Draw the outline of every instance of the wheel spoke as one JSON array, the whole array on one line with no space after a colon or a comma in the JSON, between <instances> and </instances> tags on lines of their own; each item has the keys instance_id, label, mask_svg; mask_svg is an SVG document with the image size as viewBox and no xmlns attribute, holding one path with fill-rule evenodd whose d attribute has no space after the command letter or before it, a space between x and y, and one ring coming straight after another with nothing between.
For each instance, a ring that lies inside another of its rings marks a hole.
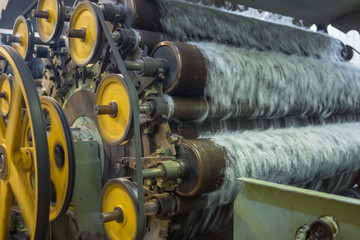
<instances>
[{"instance_id":1,"label":"wheel spoke","mask_svg":"<svg viewBox=\"0 0 360 240\"><path fill-rule=\"evenodd\" d=\"M51 174L50 176L56 192L56 204L58 205L59 203L64 201L64 196L66 193L67 181L68 175L66 169L67 165L66 163L67 159L66 157L66 153L64 153L64 164L62 168L61 169L57 166L55 158L55 154L54 150L56 145L59 144L63 146L64 142L56 136L60 136L57 134L61 134L59 130L55 128L51 128L48 138L50 165L50 170ZM61 206L56 206L59 207Z\"/></svg>"},{"instance_id":2,"label":"wheel spoke","mask_svg":"<svg viewBox=\"0 0 360 240\"><path fill-rule=\"evenodd\" d=\"M36 218L35 213L36 215L35 197L34 192L29 184L27 180L27 175L17 166L10 164L10 168L11 173L9 179L11 189L14 195L17 202L19 208L21 209L23 218L30 234L31 235L34 228L35 220ZM20 156L15 156L18 157Z\"/></svg>"},{"instance_id":3,"label":"wheel spoke","mask_svg":"<svg viewBox=\"0 0 360 240\"><path fill-rule=\"evenodd\" d=\"M15 84L13 94L12 101L12 105L9 113L8 124L6 130L6 140L8 144L8 149L13 149L15 144L19 145L18 146L17 149L20 148L20 141L18 141L18 136L17 131L18 132L21 126L21 110L23 106L23 96L19 84Z\"/></svg>"},{"instance_id":4,"label":"wheel spoke","mask_svg":"<svg viewBox=\"0 0 360 240\"><path fill-rule=\"evenodd\" d=\"M11 208L13 204L14 199L9 184L2 180L0 180L0 239L8 239L8 235L10 224L10 220Z\"/></svg>"},{"instance_id":5,"label":"wheel spoke","mask_svg":"<svg viewBox=\"0 0 360 240\"><path fill-rule=\"evenodd\" d=\"M67 185L67 184L64 179L63 173L62 172L56 165L55 161L53 159L50 164L51 172L51 180L54 186L56 194L56 205L60 204L59 203L64 201L64 196L66 193L65 189Z\"/></svg>"},{"instance_id":6,"label":"wheel spoke","mask_svg":"<svg viewBox=\"0 0 360 240\"><path fill-rule=\"evenodd\" d=\"M4 118L0 116L0 141L3 142L4 142L6 136L5 135L6 131L6 127L5 123Z\"/></svg>"}]
</instances>

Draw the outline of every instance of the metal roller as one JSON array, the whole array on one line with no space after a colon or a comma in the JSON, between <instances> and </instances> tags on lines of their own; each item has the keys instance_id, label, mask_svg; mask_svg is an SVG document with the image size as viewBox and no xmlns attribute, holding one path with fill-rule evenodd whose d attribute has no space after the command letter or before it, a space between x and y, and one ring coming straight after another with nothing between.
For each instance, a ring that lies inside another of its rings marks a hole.
<instances>
[{"instance_id":1,"label":"metal roller","mask_svg":"<svg viewBox=\"0 0 360 240\"><path fill-rule=\"evenodd\" d=\"M146 115L146 116L150 121L158 119L164 118L168 120L174 118L184 121L201 121L207 119L242 118L247 118L251 117L254 113L254 109L251 109L248 105L244 104L240 105L232 105L227 109L223 109L212 103L204 99L200 98L194 98L176 97L167 96L159 98L147 98L144 103L140 107L140 112Z\"/></svg>"},{"instance_id":2,"label":"metal roller","mask_svg":"<svg viewBox=\"0 0 360 240\"><path fill-rule=\"evenodd\" d=\"M146 30L153 31L158 31L162 32L162 26L160 22L160 13L157 6L156 1L148 0L121 0L120 2L124 8L126 14L122 21L123 24L128 28L132 27L133 28Z\"/></svg>"},{"instance_id":3,"label":"metal roller","mask_svg":"<svg viewBox=\"0 0 360 240\"><path fill-rule=\"evenodd\" d=\"M203 139L201 140L192 140L186 141L178 146L178 158L183 159L187 167L188 171L187 175L177 191L178 194L188 197L195 196L214 191L221 185L223 180L225 167L226 167L225 155L226 153L224 149L218 147L212 141Z\"/></svg>"},{"instance_id":4,"label":"metal roller","mask_svg":"<svg viewBox=\"0 0 360 240\"><path fill-rule=\"evenodd\" d=\"M173 36L163 33L149 31L145 30L137 29L129 29L121 28L112 33L114 40L120 48L122 50L132 50L136 47L140 47L142 48L146 46L150 52L159 42L166 41L172 41L176 39Z\"/></svg>"},{"instance_id":5,"label":"metal roller","mask_svg":"<svg viewBox=\"0 0 360 240\"><path fill-rule=\"evenodd\" d=\"M168 120L173 118L185 121L202 121L206 119L222 119L241 118L243 119L250 118L256 113L256 109L252 108L247 104L231 104L228 108L224 109L218 105L206 100L202 98L182 97L173 97L166 95L167 96L150 98L145 99L144 103L140 105L140 113L145 114L149 121L164 119ZM301 109L292 109L287 116L297 116L301 115ZM334 114L344 114L345 112L340 108L334 110ZM322 113L314 113L310 116L317 116Z\"/></svg>"},{"instance_id":6,"label":"metal roller","mask_svg":"<svg viewBox=\"0 0 360 240\"><path fill-rule=\"evenodd\" d=\"M169 64L169 72L163 84L164 91L172 95L191 96L198 95L203 92L206 82L206 61L199 49L192 45L178 42L170 42L166 41L158 44L154 49L151 55L152 57L166 59Z\"/></svg>"}]
</instances>

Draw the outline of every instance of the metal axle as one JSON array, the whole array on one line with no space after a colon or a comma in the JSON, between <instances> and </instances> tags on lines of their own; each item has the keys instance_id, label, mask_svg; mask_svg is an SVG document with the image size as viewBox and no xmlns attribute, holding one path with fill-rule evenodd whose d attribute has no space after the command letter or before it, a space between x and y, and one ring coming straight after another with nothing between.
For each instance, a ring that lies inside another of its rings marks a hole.
<instances>
[{"instance_id":1,"label":"metal axle","mask_svg":"<svg viewBox=\"0 0 360 240\"><path fill-rule=\"evenodd\" d=\"M7 42L11 43L9 42L21 43L22 40L20 36L18 36L8 35L6 38Z\"/></svg>"},{"instance_id":2,"label":"metal axle","mask_svg":"<svg viewBox=\"0 0 360 240\"><path fill-rule=\"evenodd\" d=\"M116 207L113 211L109 212L102 213L100 214L100 218L103 223L112 222L110 221L115 221L119 223L121 223L124 219L124 215L122 209L120 207Z\"/></svg>"},{"instance_id":3,"label":"metal axle","mask_svg":"<svg viewBox=\"0 0 360 240\"><path fill-rule=\"evenodd\" d=\"M145 66L143 62L128 61L124 61L125 66L127 70L132 71L143 71Z\"/></svg>"},{"instance_id":4,"label":"metal axle","mask_svg":"<svg viewBox=\"0 0 360 240\"><path fill-rule=\"evenodd\" d=\"M109 212L101 213L100 216L101 221L104 223L115 221L118 223L120 223L124 221L124 215L123 211L120 207L116 207L113 211ZM159 211L159 201L156 199L151 199L151 200L145 203L144 206L145 212L147 216L149 216L156 215Z\"/></svg>"},{"instance_id":5,"label":"metal axle","mask_svg":"<svg viewBox=\"0 0 360 240\"><path fill-rule=\"evenodd\" d=\"M37 9L33 9L31 13L32 17L39 18L48 19L49 17L49 13L48 11L44 11Z\"/></svg>"},{"instance_id":6,"label":"metal axle","mask_svg":"<svg viewBox=\"0 0 360 240\"><path fill-rule=\"evenodd\" d=\"M142 174L144 179L157 178L161 177L165 180L172 180L181 177L185 174L186 170L187 167L183 161L179 160L175 161L171 160L166 160L168 161L163 161L159 163L158 164L155 168L144 169L142 170Z\"/></svg>"},{"instance_id":7,"label":"metal axle","mask_svg":"<svg viewBox=\"0 0 360 240\"><path fill-rule=\"evenodd\" d=\"M161 177L165 175L165 173L163 169L159 168L152 168L148 169L144 169L142 172L144 180L145 179Z\"/></svg>"},{"instance_id":8,"label":"metal axle","mask_svg":"<svg viewBox=\"0 0 360 240\"><path fill-rule=\"evenodd\" d=\"M150 114L149 111L150 113L151 107L147 104L141 104L143 105L139 105L139 112L142 114Z\"/></svg>"},{"instance_id":9,"label":"metal axle","mask_svg":"<svg viewBox=\"0 0 360 240\"><path fill-rule=\"evenodd\" d=\"M94 115L110 115L110 117L115 118L117 116L118 108L117 103L115 102L111 102L107 105L95 105L94 108Z\"/></svg>"},{"instance_id":10,"label":"metal axle","mask_svg":"<svg viewBox=\"0 0 360 240\"><path fill-rule=\"evenodd\" d=\"M80 28L82 29L75 29L67 28L65 31L65 35L70 38L78 38L82 41L84 41L86 36L86 31L84 27Z\"/></svg>"}]
</instances>

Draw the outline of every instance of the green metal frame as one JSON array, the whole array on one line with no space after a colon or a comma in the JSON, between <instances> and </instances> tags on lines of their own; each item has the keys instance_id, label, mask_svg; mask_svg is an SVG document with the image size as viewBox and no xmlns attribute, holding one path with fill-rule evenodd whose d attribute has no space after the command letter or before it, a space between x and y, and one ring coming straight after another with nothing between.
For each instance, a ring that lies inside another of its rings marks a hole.
<instances>
[{"instance_id":1,"label":"green metal frame","mask_svg":"<svg viewBox=\"0 0 360 240\"><path fill-rule=\"evenodd\" d=\"M271 240L275 239L282 240L288 240L295 239L297 229L304 225L309 225L318 218L324 216L332 216L338 221L339 227L339 234L336 239L349 240L360 239L360 200L351 198L309 190L278 184L246 178L239 178L241 186L240 190L234 204L234 239L239 240Z\"/></svg>"}]
</instances>

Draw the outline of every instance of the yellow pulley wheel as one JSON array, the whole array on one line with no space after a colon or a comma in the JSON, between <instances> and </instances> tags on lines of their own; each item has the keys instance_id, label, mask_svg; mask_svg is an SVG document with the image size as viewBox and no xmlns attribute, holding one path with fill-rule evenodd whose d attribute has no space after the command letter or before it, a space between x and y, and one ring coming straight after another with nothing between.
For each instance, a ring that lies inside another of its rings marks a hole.
<instances>
[{"instance_id":1,"label":"yellow pulley wheel","mask_svg":"<svg viewBox=\"0 0 360 240\"><path fill-rule=\"evenodd\" d=\"M109 239L114 240L135 240L140 239L143 235L145 224L140 222L137 204L137 199L138 199L136 187L127 179L117 178L119 179L113 179L107 182L104 187L101 196L101 204L100 206L101 216L104 226L105 231Z\"/></svg>"},{"instance_id":2,"label":"yellow pulley wheel","mask_svg":"<svg viewBox=\"0 0 360 240\"><path fill-rule=\"evenodd\" d=\"M8 75L12 75L13 85L10 109L7 118L0 116L0 239L8 239L8 234L10 223L10 216L12 207L15 202L19 208L27 230L27 235L32 239L45 239L49 216L50 201L49 190L50 175L48 146L43 115L37 90L30 71L22 57L12 48L8 46L0 46L0 56L3 62L0 64L2 67L1 72ZM28 118L29 132L31 136L31 145L26 147L22 145L20 140L25 118ZM32 182L28 181L31 176Z\"/></svg>"},{"instance_id":3,"label":"yellow pulley wheel","mask_svg":"<svg viewBox=\"0 0 360 240\"><path fill-rule=\"evenodd\" d=\"M1 74L0 77L0 112L3 116L7 116L9 112L11 101L12 79L11 81L9 78L10 77L11 79L11 75L9 76L6 74Z\"/></svg>"},{"instance_id":4,"label":"yellow pulley wheel","mask_svg":"<svg viewBox=\"0 0 360 240\"><path fill-rule=\"evenodd\" d=\"M33 51L34 47L34 41L35 41L33 29L31 21L28 19L26 19L22 16L20 16L16 18L13 28L13 34L10 38L10 42L12 42L12 46L25 60L29 60L32 56Z\"/></svg>"},{"instance_id":5,"label":"yellow pulley wheel","mask_svg":"<svg viewBox=\"0 0 360 240\"><path fill-rule=\"evenodd\" d=\"M64 112L58 103L53 99L49 97L41 97L40 99L46 127L49 151L51 188L50 197L50 213L49 220L52 221L65 214L71 202L74 189L75 177L75 161L73 144L71 130ZM26 118L23 124L22 143L23 147L28 147L32 145L31 140L29 123ZM30 174L28 179L29 183L32 181Z\"/></svg>"},{"instance_id":6,"label":"yellow pulley wheel","mask_svg":"<svg viewBox=\"0 0 360 240\"><path fill-rule=\"evenodd\" d=\"M33 15L36 19L37 30L39 34L41 41L45 43L48 43L52 41L56 41L60 36L62 32L64 24L65 18L65 11L64 4L63 0L39 0L37 7L37 9L33 11Z\"/></svg>"},{"instance_id":7,"label":"yellow pulley wheel","mask_svg":"<svg viewBox=\"0 0 360 240\"><path fill-rule=\"evenodd\" d=\"M107 144L114 145L127 143L133 137L132 111L130 101L130 96L124 80L119 74L108 74L101 82L98 87L95 98L95 105L94 112L96 116L96 121L100 135Z\"/></svg>"},{"instance_id":8,"label":"yellow pulley wheel","mask_svg":"<svg viewBox=\"0 0 360 240\"><path fill-rule=\"evenodd\" d=\"M104 42L104 35L101 27L96 13L93 6L90 2L80 2L76 7L71 17L69 27L65 32L65 34L68 38L69 47L71 56L75 64L82 67L96 62L101 54Z\"/></svg>"}]
</instances>

